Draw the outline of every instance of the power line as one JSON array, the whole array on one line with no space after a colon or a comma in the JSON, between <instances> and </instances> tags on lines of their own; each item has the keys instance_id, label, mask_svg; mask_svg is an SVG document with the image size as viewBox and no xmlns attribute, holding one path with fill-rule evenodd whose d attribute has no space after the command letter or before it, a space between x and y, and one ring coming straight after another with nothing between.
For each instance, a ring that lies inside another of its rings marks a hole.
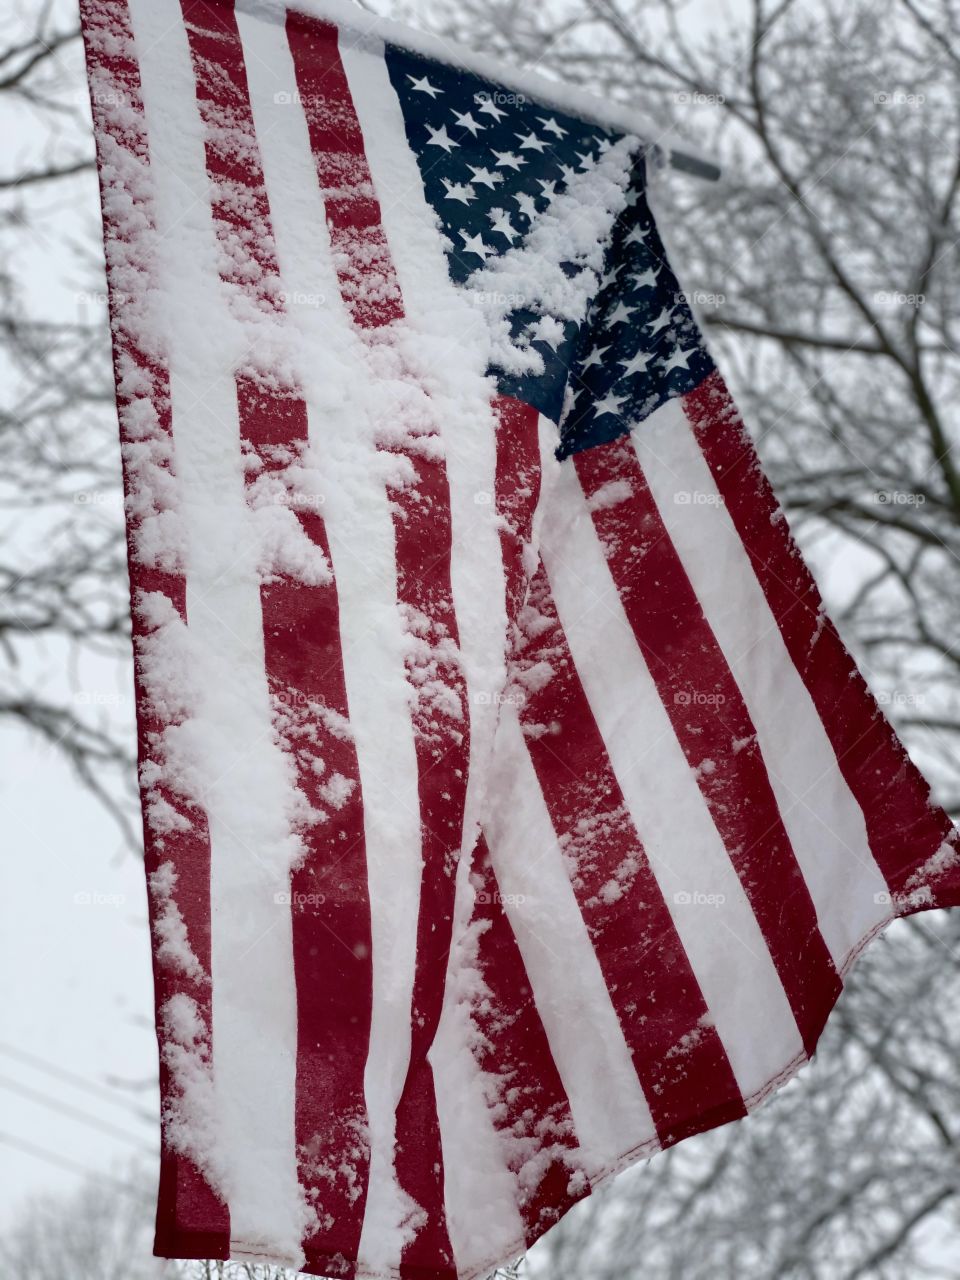
<instances>
[{"instance_id":1,"label":"power line","mask_svg":"<svg viewBox=\"0 0 960 1280\"><path fill-rule=\"evenodd\" d=\"M33 1156L50 1164L70 1172L80 1174L87 1178L97 1178L140 1198L146 1199L142 1190L131 1183L97 1171L17 1136L0 1131L0 1143Z\"/></svg>"},{"instance_id":2,"label":"power line","mask_svg":"<svg viewBox=\"0 0 960 1280\"><path fill-rule=\"evenodd\" d=\"M0 1053L4 1054L60 1080L125 1110L139 1119L154 1123L156 1118L151 1113L132 1104L126 1098L118 1097L111 1088L91 1081L80 1075L16 1046L0 1042Z\"/></svg>"},{"instance_id":3,"label":"power line","mask_svg":"<svg viewBox=\"0 0 960 1280\"><path fill-rule=\"evenodd\" d=\"M128 1142L141 1149L143 1145L141 1139L114 1125L80 1109L13 1079L0 1075L0 1086L18 1093L31 1100L110 1135Z\"/></svg>"}]
</instances>

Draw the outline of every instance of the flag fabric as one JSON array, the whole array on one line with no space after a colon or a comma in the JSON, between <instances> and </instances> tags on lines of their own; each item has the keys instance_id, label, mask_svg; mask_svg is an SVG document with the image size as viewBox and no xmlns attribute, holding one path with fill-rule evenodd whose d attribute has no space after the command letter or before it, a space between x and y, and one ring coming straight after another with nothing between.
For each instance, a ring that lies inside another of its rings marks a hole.
<instances>
[{"instance_id":1,"label":"flag fabric","mask_svg":"<svg viewBox=\"0 0 960 1280\"><path fill-rule=\"evenodd\" d=\"M615 108L325 0L81 0L98 153L126 495L142 791L162 1088L162 1149L156 1247L161 1256L270 1260L326 1276L474 1277L521 1253L584 1195L629 1163L750 1111L808 1061L854 957L894 916L960 901L956 835L882 715L830 621L669 263L647 198L652 147Z\"/></svg>"}]
</instances>

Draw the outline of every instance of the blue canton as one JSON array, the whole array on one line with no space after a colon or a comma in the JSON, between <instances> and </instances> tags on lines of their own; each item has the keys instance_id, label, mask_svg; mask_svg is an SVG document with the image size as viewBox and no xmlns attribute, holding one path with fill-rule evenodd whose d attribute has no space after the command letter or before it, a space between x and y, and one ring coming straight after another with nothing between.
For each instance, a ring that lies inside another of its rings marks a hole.
<instances>
[{"instance_id":1,"label":"blue canton","mask_svg":"<svg viewBox=\"0 0 960 1280\"><path fill-rule=\"evenodd\" d=\"M560 458L622 436L666 401L693 389L715 368L670 266L647 202L645 165L641 157L634 165L625 208L613 225L606 249L604 274L585 321L544 325L543 314L519 305L509 315L512 336L543 355L544 373L516 376L492 368L500 393L526 402L560 425ZM523 243L535 220L578 172L582 172L624 135L550 108L464 70L388 45L385 52L386 64L403 112L407 139L417 159L426 197L445 231L448 268L453 282L464 285L489 259ZM561 268L572 276L581 268L566 262Z\"/></svg>"}]
</instances>

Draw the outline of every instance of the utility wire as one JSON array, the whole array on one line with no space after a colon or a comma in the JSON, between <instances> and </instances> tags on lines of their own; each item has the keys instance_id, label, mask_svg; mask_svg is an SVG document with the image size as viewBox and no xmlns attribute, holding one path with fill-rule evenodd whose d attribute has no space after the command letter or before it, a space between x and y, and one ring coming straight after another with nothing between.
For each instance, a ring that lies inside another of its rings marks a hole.
<instances>
[{"instance_id":1,"label":"utility wire","mask_svg":"<svg viewBox=\"0 0 960 1280\"><path fill-rule=\"evenodd\" d=\"M141 1139L114 1125L91 1114L11 1078L0 1075L0 1087L6 1088L40 1104L107 1134L121 1139L143 1150L143 1144Z\"/></svg>"},{"instance_id":2,"label":"utility wire","mask_svg":"<svg viewBox=\"0 0 960 1280\"><path fill-rule=\"evenodd\" d=\"M141 1109L124 1097L118 1097L115 1091L109 1087L95 1083L78 1074L16 1046L0 1041L0 1053L12 1058L97 1097L127 1111L139 1119L155 1124L156 1117L145 1109Z\"/></svg>"},{"instance_id":3,"label":"utility wire","mask_svg":"<svg viewBox=\"0 0 960 1280\"><path fill-rule=\"evenodd\" d=\"M0 1131L0 1143L30 1155L47 1163L73 1173L78 1173L88 1178L96 1178L141 1199L146 1199L143 1191L134 1184L99 1172L20 1137Z\"/></svg>"}]
</instances>

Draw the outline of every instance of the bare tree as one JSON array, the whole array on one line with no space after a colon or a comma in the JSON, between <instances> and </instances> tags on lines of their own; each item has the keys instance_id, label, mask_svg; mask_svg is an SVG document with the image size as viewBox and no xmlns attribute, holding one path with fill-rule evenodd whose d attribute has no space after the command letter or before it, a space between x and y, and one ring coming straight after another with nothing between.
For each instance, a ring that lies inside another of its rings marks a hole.
<instances>
[{"instance_id":1,"label":"bare tree","mask_svg":"<svg viewBox=\"0 0 960 1280\"><path fill-rule=\"evenodd\" d=\"M133 780L130 701L112 692L102 659L129 661L122 508L91 133L75 6L48 0L16 7L5 21L0 48L0 117L5 138L15 140L0 176L0 444L4 461L0 481L4 552L0 556L0 722L15 724L64 753L82 781L109 807L129 842L138 844L129 803Z\"/></svg>"},{"instance_id":2,"label":"bare tree","mask_svg":"<svg viewBox=\"0 0 960 1280\"><path fill-rule=\"evenodd\" d=\"M949 808L960 807L960 653L960 488L955 445L960 397L960 112L960 9L954 0L745 0L728 23L697 26L684 0L551 0L535 6L508 0L425 0L416 14L449 37L555 75L637 108L655 137L668 128L722 164L724 177L715 187L669 174L658 184L661 228L797 532L825 585L833 613L875 691ZM903 1277L960 1275L957 1154L960 1135L960 921L920 917L892 929L855 971L814 1064L756 1116L658 1157L575 1210L528 1257L533 1275L618 1277Z\"/></svg>"},{"instance_id":3,"label":"bare tree","mask_svg":"<svg viewBox=\"0 0 960 1280\"><path fill-rule=\"evenodd\" d=\"M957 420L960 240L960 8L956 0L743 0L728 25L696 26L683 0L422 0L418 17L453 37L638 107L656 136L669 126L724 165L716 187L674 177L660 185L660 218L688 289L760 444L769 471L866 674L948 806L960 809L960 734ZM957 1154L960 1107L960 924L920 917L895 927L855 973L814 1065L752 1119L689 1143L635 1171L574 1211L527 1260L533 1276L664 1277L907 1277L960 1275ZM124 824L128 814L113 777L133 780L130 724L90 697L89 661L129 659L119 482L89 134L73 8L65 3L24 4L5 25L0 52L0 106L19 145L0 181L0 338L4 388L0 409L6 554L0 558L0 645L5 663L0 715L61 748ZM48 304L36 268L49 258L74 291L72 315ZM186 1275L274 1280L275 1272L190 1263ZM75 675L73 689L40 682L48 654ZM63 1274L31 1270L27 1236L12 1276ZM130 1235L128 1277L147 1245ZM58 218L69 203L87 213Z\"/></svg>"},{"instance_id":4,"label":"bare tree","mask_svg":"<svg viewBox=\"0 0 960 1280\"><path fill-rule=\"evenodd\" d=\"M148 1181L135 1171L122 1178L92 1178L82 1184L74 1196L38 1198L26 1206L13 1226L0 1239L0 1272L10 1280L60 1280L67 1275L72 1280L158 1280L175 1272L150 1256Z\"/></svg>"}]
</instances>

